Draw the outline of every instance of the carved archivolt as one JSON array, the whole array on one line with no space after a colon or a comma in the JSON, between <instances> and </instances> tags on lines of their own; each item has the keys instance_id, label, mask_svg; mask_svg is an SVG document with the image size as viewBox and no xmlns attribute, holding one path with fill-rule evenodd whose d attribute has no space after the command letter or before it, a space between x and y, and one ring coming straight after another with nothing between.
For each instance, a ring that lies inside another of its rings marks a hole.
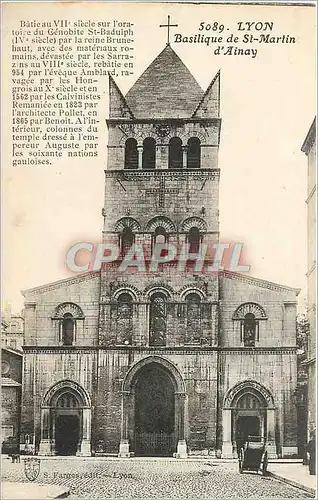
<instances>
[{"instance_id":1,"label":"carved archivolt","mask_svg":"<svg viewBox=\"0 0 318 500\"><path fill-rule=\"evenodd\" d=\"M180 298L183 300L185 300L187 296L188 295L193 293L199 295L201 299L207 298L206 297L206 295L202 289L193 287L186 287L185 289L184 287L180 293Z\"/></svg>"},{"instance_id":2,"label":"carved archivolt","mask_svg":"<svg viewBox=\"0 0 318 500\"><path fill-rule=\"evenodd\" d=\"M254 392L262 397L265 401L268 408L275 408L273 397L269 390L262 385L256 381L252 380L246 380L237 384L232 388L228 391L224 399L223 408L231 408L235 405L235 401L240 393L243 394L247 392Z\"/></svg>"},{"instance_id":3,"label":"carved archivolt","mask_svg":"<svg viewBox=\"0 0 318 500\"><path fill-rule=\"evenodd\" d=\"M52 319L63 319L64 315L67 313L72 314L72 316L76 319L84 319L84 315L82 310L79 306L75 304L70 302L66 302L61 304L57 306L52 316Z\"/></svg>"},{"instance_id":4,"label":"carved archivolt","mask_svg":"<svg viewBox=\"0 0 318 500\"><path fill-rule=\"evenodd\" d=\"M202 218L193 216L185 220L184 220L181 226L181 230L188 233L191 228L196 227L200 230L199 231L203 232L207 231L207 225L205 221Z\"/></svg>"},{"instance_id":5,"label":"carved archivolt","mask_svg":"<svg viewBox=\"0 0 318 500\"><path fill-rule=\"evenodd\" d=\"M158 227L163 228L166 232L170 233L176 231L176 228L174 224L168 217L158 216L157 216L148 221L145 228L146 231L154 232Z\"/></svg>"},{"instance_id":6,"label":"carved archivolt","mask_svg":"<svg viewBox=\"0 0 318 500\"><path fill-rule=\"evenodd\" d=\"M164 294L167 298L171 298L173 296L174 292L173 288L169 285L163 282L156 282L156 283L149 285L145 288L144 293L146 297L149 297L155 293L160 292Z\"/></svg>"},{"instance_id":7,"label":"carved archivolt","mask_svg":"<svg viewBox=\"0 0 318 500\"><path fill-rule=\"evenodd\" d=\"M137 300L137 296L140 295L140 291L135 287L130 285L122 285L122 284L114 291L113 296L113 298L117 300L120 296L121 295L126 293L130 295L133 300L135 301Z\"/></svg>"},{"instance_id":8,"label":"carved archivolt","mask_svg":"<svg viewBox=\"0 0 318 500\"><path fill-rule=\"evenodd\" d=\"M91 401L89 396L85 389L75 382L70 380L62 380L55 384L48 390L43 399L42 407L52 407L57 399L57 398L61 393L69 391L74 394L80 403L81 406L86 407L91 407Z\"/></svg>"},{"instance_id":9,"label":"carved archivolt","mask_svg":"<svg viewBox=\"0 0 318 500\"><path fill-rule=\"evenodd\" d=\"M255 303L251 302L247 303L245 303L239 306L236 310L233 315L233 320L244 320L246 314L250 313L254 315L256 320L257 319L267 319L267 317L264 309L259 305Z\"/></svg>"},{"instance_id":10,"label":"carved archivolt","mask_svg":"<svg viewBox=\"0 0 318 500\"><path fill-rule=\"evenodd\" d=\"M148 365L154 363L158 364L169 373L174 384L175 388L176 394L181 395L185 395L185 384L182 376L179 370L176 365L169 360L161 356L154 355L150 355L140 360L131 366L126 375L122 387L123 393L129 394L134 384L137 375L139 375L139 370Z\"/></svg>"},{"instance_id":11,"label":"carved archivolt","mask_svg":"<svg viewBox=\"0 0 318 500\"><path fill-rule=\"evenodd\" d=\"M130 217L124 217L117 221L114 228L116 232L122 232L125 228L129 228L134 232L140 231L141 228L139 223L134 218Z\"/></svg>"}]
</instances>

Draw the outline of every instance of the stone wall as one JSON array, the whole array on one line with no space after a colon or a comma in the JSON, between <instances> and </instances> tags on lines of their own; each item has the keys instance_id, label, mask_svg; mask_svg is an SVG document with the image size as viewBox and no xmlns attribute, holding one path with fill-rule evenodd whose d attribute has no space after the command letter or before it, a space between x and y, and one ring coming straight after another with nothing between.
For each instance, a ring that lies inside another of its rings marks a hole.
<instances>
[{"instance_id":1,"label":"stone wall","mask_svg":"<svg viewBox=\"0 0 318 500\"><path fill-rule=\"evenodd\" d=\"M72 278L27 291L25 294L25 346L57 346L61 344L59 336L59 325L58 321L53 319L56 308L61 304L68 302L74 303L82 309L84 316L84 320L77 320L75 344L79 346L97 345L97 330L99 306L99 274L89 273L81 277Z\"/></svg>"},{"instance_id":2,"label":"stone wall","mask_svg":"<svg viewBox=\"0 0 318 500\"><path fill-rule=\"evenodd\" d=\"M65 348L56 349L40 348L36 349L26 348L24 359L24 372L22 402L22 412L21 431L22 439L25 434L31 435L36 434L36 446L39 442L41 433L41 407L45 396L48 390L58 382L68 380L78 383L89 395L94 406L97 384L97 353L95 349Z\"/></svg>"},{"instance_id":3,"label":"stone wall","mask_svg":"<svg viewBox=\"0 0 318 500\"><path fill-rule=\"evenodd\" d=\"M203 219L207 227L208 232L217 232L219 228L218 221L218 209L219 171L202 171L198 170L190 173L176 172L169 171L165 172L152 171L142 172L106 172L105 182L106 186L105 210L106 214L104 230L110 232L114 232L115 225L118 220L128 215L136 220L139 224L141 229L136 232L147 232L146 225L150 219L159 215L170 218L175 225L175 229L170 233L183 232L182 223L185 219L195 216ZM162 189L164 201L160 204L159 196Z\"/></svg>"},{"instance_id":4,"label":"stone wall","mask_svg":"<svg viewBox=\"0 0 318 500\"><path fill-rule=\"evenodd\" d=\"M12 436L17 437L19 436L20 416L21 387L16 387L2 386L1 391L1 422L2 428L12 428ZM5 433L8 434L8 432Z\"/></svg>"},{"instance_id":5,"label":"stone wall","mask_svg":"<svg viewBox=\"0 0 318 500\"><path fill-rule=\"evenodd\" d=\"M105 451L109 453L117 453L120 439L122 404L122 397L121 392L123 381L130 367L142 359L150 355L156 355L167 359L176 366L185 382L187 398L186 403L186 425L185 432L189 450L204 449L215 447L216 439L217 373L216 367L217 360L216 352L199 350L196 352L191 350L176 352L172 349L161 349L146 349L100 351L98 373L98 396L95 411L95 440L102 439L105 445ZM129 431L130 442L133 443L133 426Z\"/></svg>"}]
</instances>

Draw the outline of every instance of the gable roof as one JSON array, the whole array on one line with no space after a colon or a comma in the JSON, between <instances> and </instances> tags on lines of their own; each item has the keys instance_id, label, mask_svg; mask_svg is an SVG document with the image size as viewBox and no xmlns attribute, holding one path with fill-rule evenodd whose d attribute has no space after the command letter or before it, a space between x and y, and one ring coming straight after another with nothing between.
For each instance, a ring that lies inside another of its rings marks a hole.
<instances>
[{"instance_id":1,"label":"gable roof","mask_svg":"<svg viewBox=\"0 0 318 500\"><path fill-rule=\"evenodd\" d=\"M30 294L34 294L41 293L56 289L70 285L76 284L90 280L96 278L100 278L100 271L91 271L71 277L48 283L35 287L27 289L21 290L21 294L25 297Z\"/></svg>"},{"instance_id":2,"label":"gable roof","mask_svg":"<svg viewBox=\"0 0 318 500\"><path fill-rule=\"evenodd\" d=\"M134 118L134 117L124 97L116 83L111 75L109 73L109 114L110 118Z\"/></svg>"},{"instance_id":3,"label":"gable roof","mask_svg":"<svg viewBox=\"0 0 318 500\"><path fill-rule=\"evenodd\" d=\"M193 114L193 118L201 118L214 116L219 118L220 106L220 69L213 79L202 97L195 110Z\"/></svg>"},{"instance_id":4,"label":"gable roof","mask_svg":"<svg viewBox=\"0 0 318 500\"><path fill-rule=\"evenodd\" d=\"M1 386L21 387L22 385L22 384L8 377L1 377Z\"/></svg>"},{"instance_id":5,"label":"gable roof","mask_svg":"<svg viewBox=\"0 0 318 500\"><path fill-rule=\"evenodd\" d=\"M136 118L190 118L204 95L204 92L188 69L169 44L167 45L142 74L124 97L131 111Z\"/></svg>"},{"instance_id":6,"label":"gable roof","mask_svg":"<svg viewBox=\"0 0 318 500\"><path fill-rule=\"evenodd\" d=\"M301 151L308 155L316 138L316 117L315 117L312 123L305 139L301 148Z\"/></svg>"},{"instance_id":7,"label":"gable roof","mask_svg":"<svg viewBox=\"0 0 318 500\"><path fill-rule=\"evenodd\" d=\"M8 346L3 346L0 348L4 351L6 351L10 354L13 354L19 356L19 357L23 356L23 354L22 350L18 349Z\"/></svg>"}]
</instances>

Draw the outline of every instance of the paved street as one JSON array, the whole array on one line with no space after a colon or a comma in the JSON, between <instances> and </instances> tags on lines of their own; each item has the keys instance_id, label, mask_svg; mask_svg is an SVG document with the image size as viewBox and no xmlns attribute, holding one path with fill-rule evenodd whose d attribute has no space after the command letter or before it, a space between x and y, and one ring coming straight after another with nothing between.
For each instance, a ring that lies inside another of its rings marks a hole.
<instances>
[{"instance_id":1,"label":"paved street","mask_svg":"<svg viewBox=\"0 0 318 500\"><path fill-rule=\"evenodd\" d=\"M142 460L132 459L128 460L86 459L80 459L76 457L69 457L65 459L41 459L40 474L36 481L40 483L53 484L70 487L71 492L69 500L86 499L118 498L122 499L161 498L197 499L244 498L310 498L309 494L271 478L253 473L238 474L237 462L225 463L207 460L185 461L157 459ZM29 482L24 474L23 456L20 464L12 464L7 458L2 458L2 476L4 481Z\"/></svg>"}]
</instances>

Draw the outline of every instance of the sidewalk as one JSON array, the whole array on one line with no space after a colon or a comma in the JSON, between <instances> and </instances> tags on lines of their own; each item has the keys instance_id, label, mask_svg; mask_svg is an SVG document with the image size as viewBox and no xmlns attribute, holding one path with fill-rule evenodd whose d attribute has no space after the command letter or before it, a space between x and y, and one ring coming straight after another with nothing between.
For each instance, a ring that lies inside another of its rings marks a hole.
<instances>
[{"instance_id":1,"label":"sidewalk","mask_svg":"<svg viewBox=\"0 0 318 500\"><path fill-rule=\"evenodd\" d=\"M289 462L285 463L276 463L270 461L268 465L268 471L272 477L274 477L282 481L304 490L312 494L316 494L316 477L309 474L308 466L303 465L300 463L293 463Z\"/></svg>"}]
</instances>

